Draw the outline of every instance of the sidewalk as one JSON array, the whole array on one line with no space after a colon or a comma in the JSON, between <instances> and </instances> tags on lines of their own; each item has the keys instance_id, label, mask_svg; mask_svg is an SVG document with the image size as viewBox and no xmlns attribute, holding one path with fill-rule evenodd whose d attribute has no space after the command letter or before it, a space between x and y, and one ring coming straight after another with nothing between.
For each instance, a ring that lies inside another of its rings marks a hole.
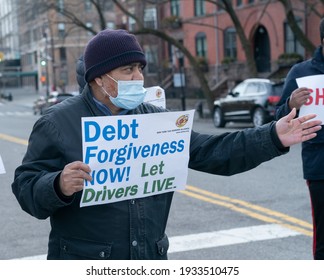
<instances>
[{"instance_id":1,"label":"sidewalk","mask_svg":"<svg viewBox=\"0 0 324 280\"><path fill-rule=\"evenodd\" d=\"M0 99L0 103L5 104L10 102L31 108L32 107L34 102L41 94L37 93L35 89L33 88L25 87L23 88L7 88L5 89L5 93L7 94L11 93L12 97L12 101L10 101L6 99Z\"/></svg>"},{"instance_id":2,"label":"sidewalk","mask_svg":"<svg viewBox=\"0 0 324 280\"><path fill-rule=\"evenodd\" d=\"M0 99L0 104L5 104L11 102L25 107L32 108L35 100L37 100L40 96L44 96L44 94L39 93L33 88L27 87L22 88L6 88L5 93L12 93L12 102L5 99ZM211 115L208 110L206 102L204 100L194 99L186 99L186 110L196 109L195 116L195 120L200 119L211 119L207 116ZM167 108L172 111L182 110L181 104L181 100L177 98L167 98ZM200 118L199 113L197 110L197 104L202 101L203 108L203 112L204 118Z\"/></svg>"}]
</instances>

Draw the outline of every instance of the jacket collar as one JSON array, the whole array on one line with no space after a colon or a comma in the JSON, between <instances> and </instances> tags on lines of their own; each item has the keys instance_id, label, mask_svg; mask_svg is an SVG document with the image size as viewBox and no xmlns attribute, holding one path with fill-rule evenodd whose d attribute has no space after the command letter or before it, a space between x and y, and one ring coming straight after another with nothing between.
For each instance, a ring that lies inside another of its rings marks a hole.
<instances>
[{"instance_id":1,"label":"jacket collar","mask_svg":"<svg viewBox=\"0 0 324 280\"><path fill-rule=\"evenodd\" d=\"M82 97L85 102L93 115L96 116L112 116L110 109L104 104L96 99L93 96L91 88L88 83L87 83L82 92ZM119 115L125 115L130 111L125 109L120 111Z\"/></svg>"}]
</instances>

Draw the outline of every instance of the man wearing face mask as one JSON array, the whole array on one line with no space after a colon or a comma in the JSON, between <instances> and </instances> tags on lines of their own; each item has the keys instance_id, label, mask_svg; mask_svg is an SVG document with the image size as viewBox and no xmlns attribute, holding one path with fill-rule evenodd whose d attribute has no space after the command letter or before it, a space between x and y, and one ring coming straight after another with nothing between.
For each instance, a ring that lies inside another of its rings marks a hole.
<instances>
[{"instance_id":1,"label":"man wearing face mask","mask_svg":"<svg viewBox=\"0 0 324 280\"><path fill-rule=\"evenodd\" d=\"M145 94L143 72L146 62L144 54L135 36L123 30L104 30L90 40L84 51L85 77L86 84L81 95L69 99L49 109L35 124L29 140L27 151L22 163L16 170L12 189L23 210L39 219L50 218L51 224L47 259L166 259L169 245L165 231L173 194L172 192L147 197L100 205L80 208L80 203L84 180L92 181L89 166L82 162L82 142L81 117L105 116L109 116L130 115L165 112L165 110L143 102ZM312 120L306 123L312 116L294 119L294 110L289 116L261 127L215 136L192 132L190 144L190 155L189 168L213 174L230 175L246 171L255 167L263 162L288 152L289 146L316 137L316 131L320 129L320 122Z\"/></svg>"}]
</instances>

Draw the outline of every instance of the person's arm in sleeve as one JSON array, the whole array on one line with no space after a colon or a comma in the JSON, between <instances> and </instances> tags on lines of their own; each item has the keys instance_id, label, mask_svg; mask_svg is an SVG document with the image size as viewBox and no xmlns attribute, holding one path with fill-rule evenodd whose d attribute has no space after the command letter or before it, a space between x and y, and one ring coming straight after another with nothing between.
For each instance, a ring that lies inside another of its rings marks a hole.
<instances>
[{"instance_id":1,"label":"person's arm in sleeve","mask_svg":"<svg viewBox=\"0 0 324 280\"><path fill-rule=\"evenodd\" d=\"M23 210L39 219L45 219L58 209L72 203L75 195L65 195L61 188L62 174L68 164L65 160L64 140L60 134L60 131L54 124L43 117L35 123L33 130L30 136L29 143L26 154L21 165L16 170L14 180L12 184L12 190Z\"/></svg>"},{"instance_id":2,"label":"person's arm in sleeve","mask_svg":"<svg viewBox=\"0 0 324 280\"><path fill-rule=\"evenodd\" d=\"M230 133L225 133L213 136L192 132L190 155L189 168L196 170L218 175L224 175L228 176L249 170L268 160L287 152L289 149L282 146L278 148L274 143L272 136L274 134L275 124L274 122L263 126Z\"/></svg>"},{"instance_id":3,"label":"person's arm in sleeve","mask_svg":"<svg viewBox=\"0 0 324 280\"><path fill-rule=\"evenodd\" d=\"M316 132L321 129L321 121L317 120L310 120L315 118L314 114L302 117L295 118L296 111L295 108L290 114L276 122L272 122L263 126L244 130L231 133L227 133L215 136L200 134L193 132L191 138L190 155L189 168L218 175L231 175L243 172L251 169L266 161L283 154L289 151L288 147L295 144L312 139L316 136Z\"/></svg>"}]
</instances>

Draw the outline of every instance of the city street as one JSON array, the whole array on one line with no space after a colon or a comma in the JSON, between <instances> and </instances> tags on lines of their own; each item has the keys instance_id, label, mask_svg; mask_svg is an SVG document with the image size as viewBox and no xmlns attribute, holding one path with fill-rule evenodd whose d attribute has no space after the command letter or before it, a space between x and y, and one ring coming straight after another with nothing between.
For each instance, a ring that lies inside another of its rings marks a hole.
<instances>
[{"instance_id":1,"label":"city street","mask_svg":"<svg viewBox=\"0 0 324 280\"><path fill-rule=\"evenodd\" d=\"M295 145L288 154L262 164L253 170L229 177L210 175L190 170L186 190L175 194L167 230L170 240L169 259L259 260L312 260L312 232L310 202L308 191L302 176L300 153L300 145ZM1 189L0 204L0 238L1 242L0 253L0 259L33 258L45 258L49 229L49 220L38 220L24 212L20 207L11 191L11 185L15 168L20 164L26 150L28 138L34 122L40 117L33 115L31 104L38 97L32 90L23 92L13 92L13 101L0 101L0 153L6 170L6 174L0 174ZM244 129L244 125L236 126L230 123L225 129L215 129L211 119L201 119L195 118L194 129L202 133L217 134Z\"/></svg>"}]
</instances>

